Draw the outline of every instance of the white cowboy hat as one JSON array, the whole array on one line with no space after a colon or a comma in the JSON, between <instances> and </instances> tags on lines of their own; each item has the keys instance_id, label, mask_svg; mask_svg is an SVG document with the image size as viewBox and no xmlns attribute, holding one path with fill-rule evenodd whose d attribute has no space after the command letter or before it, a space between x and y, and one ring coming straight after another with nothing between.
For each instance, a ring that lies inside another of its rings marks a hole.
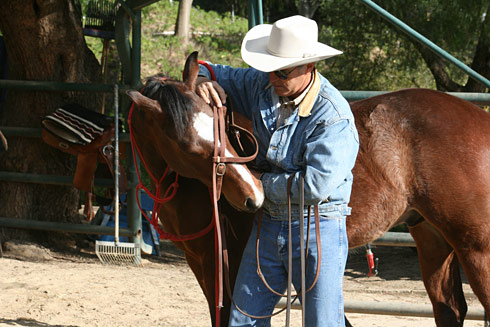
<instances>
[{"instance_id":1,"label":"white cowboy hat","mask_svg":"<svg viewBox=\"0 0 490 327\"><path fill-rule=\"evenodd\" d=\"M267 24L258 25L249 30L242 43L241 51L242 59L252 67L260 71L269 72L291 67L299 66L303 64L314 62L342 54L342 52L322 43L318 42L318 27L315 21L299 15L277 20L273 25Z\"/></svg>"}]
</instances>

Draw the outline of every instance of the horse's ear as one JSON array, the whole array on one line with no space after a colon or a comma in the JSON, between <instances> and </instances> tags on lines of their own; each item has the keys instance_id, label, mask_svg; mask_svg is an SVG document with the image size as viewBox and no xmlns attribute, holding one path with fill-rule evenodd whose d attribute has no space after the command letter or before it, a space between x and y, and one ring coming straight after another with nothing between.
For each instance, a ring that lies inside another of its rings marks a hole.
<instances>
[{"instance_id":1,"label":"horse's ear","mask_svg":"<svg viewBox=\"0 0 490 327\"><path fill-rule=\"evenodd\" d=\"M139 92L134 90L127 90L126 93L132 100L138 108L158 113L162 112L161 106L159 105L158 101L151 99L143 95Z\"/></svg>"},{"instance_id":2,"label":"horse's ear","mask_svg":"<svg viewBox=\"0 0 490 327\"><path fill-rule=\"evenodd\" d=\"M185 85L192 91L195 91L195 86L199 70L198 57L198 53L199 52L195 51L189 55L186 61L184 69L183 77Z\"/></svg>"}]
</instances>

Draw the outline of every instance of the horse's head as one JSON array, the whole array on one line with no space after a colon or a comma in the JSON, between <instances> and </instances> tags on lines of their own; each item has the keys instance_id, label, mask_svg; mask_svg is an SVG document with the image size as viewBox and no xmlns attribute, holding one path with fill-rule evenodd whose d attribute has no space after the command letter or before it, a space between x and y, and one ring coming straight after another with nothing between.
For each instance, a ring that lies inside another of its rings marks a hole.
<instances>
[{"instance_id":1,"label":"horse's head","mask_svg":"<svg viewBox=\"0 0 490 327\"><path fill-rule=\"evenodd\" d=\"M169 79L157 78L149 78L142 93L135 91L127 91L135 105L132 121L132 127L136 142L144 140L153 142L153 147L171 168L182 176L198 179L210 188L212 186L214 145L214 128L213 109L200 98L195 92L195 86L199 68L196 51L187 58L184 71L184 82ZM264 198L262 186L244 164L227 164L222 183L222 192L226 198L235 208L245 211L255 211L262 205ZM226 157L239 157L226 138Z\"/></svg>"}]
</instances>

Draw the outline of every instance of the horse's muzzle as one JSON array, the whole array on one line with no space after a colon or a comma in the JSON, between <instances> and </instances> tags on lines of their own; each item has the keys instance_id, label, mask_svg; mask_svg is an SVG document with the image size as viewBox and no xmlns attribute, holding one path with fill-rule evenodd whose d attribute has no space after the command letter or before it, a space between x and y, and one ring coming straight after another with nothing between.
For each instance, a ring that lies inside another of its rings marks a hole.
<instances>
[{"instance_id":1,"label":"horse's muzzle","mask_svg":"<svg viewBox=\"0 0 490 327\"><path fill-rule=\"evenodd\" d=\"M248 198L245 203L245 208L246 206L247 211L254 212L256 212L262 205L262 201L260 201L260 202L250 198Z\"/></svg>"}]
</instances>

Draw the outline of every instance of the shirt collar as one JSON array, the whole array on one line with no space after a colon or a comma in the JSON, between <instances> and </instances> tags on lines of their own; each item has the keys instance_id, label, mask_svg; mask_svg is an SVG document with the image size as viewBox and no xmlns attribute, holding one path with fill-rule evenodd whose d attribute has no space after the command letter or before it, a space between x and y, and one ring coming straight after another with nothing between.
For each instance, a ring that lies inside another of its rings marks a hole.
<instances>
[{"instance_id":1,"label":"shirt collar","mask_svg":"<svg viewBox=\"0 0 490 327\"><path fill-rule=\"evenodd\" d=\"M297 98L295 100L301 97L298 103L299 105L299 110L298 115L301 117L306 117L310 115L314 104L316 100L320 90L321 82L316 69L315 68L314 73L313 80L305 91Z\"/></svg>"}]
</instances>

